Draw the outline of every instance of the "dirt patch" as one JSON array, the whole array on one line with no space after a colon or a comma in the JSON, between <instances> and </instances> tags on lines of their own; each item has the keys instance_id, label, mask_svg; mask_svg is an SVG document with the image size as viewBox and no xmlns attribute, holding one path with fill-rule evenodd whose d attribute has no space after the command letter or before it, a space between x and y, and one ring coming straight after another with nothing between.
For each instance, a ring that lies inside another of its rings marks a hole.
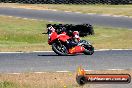
<instances>
[{"instance_id":1,"label":"dirt patch","mask_svg":"<svg viewBox=\"0 0 132 88\"><path fill-rule=\"evenodd\" d=\"M19 4L15 3L9 4L11 3L0 3L0 7L6 7L19 8L24 8L28 9L41 10L48 10L48 7L44 5L40 5L34 4L36 5L26 4Z\"/></svg>"},{"instance_id":2,"label":"dirt patch","mask_svg":"<svg viewBox=\"0 0 132 88\"><path fill-rule=\"evenodd\" d=\"M75 74L71 73L53 73L48 72L44 73L40 73L34 74L36 73L31 73L15 74L1 74L0 77L0 81L3 81L12 82L21 86L21 87L25 85L29 86L29 88L62 88L66 86L78 86L76 83L75 78Z\"/></svg>"}]
</instances>

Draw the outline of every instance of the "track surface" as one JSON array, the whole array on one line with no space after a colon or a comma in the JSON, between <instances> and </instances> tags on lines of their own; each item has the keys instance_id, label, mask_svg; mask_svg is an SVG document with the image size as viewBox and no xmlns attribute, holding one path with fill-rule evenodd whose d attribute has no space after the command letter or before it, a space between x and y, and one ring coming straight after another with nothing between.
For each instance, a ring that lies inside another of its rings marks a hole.
<instances>
[{"instance_id":1,"label":"track surface","mask_svg":"<svg viewBox=\"0 0 132 88\"><path fill-rule=\"evenodd\" d=\"M43 19L55 21L58 21L68 23L80 24L81 23L87 23L99 25L103 25L108 26L117 27L132 28L132 18L122 17L113 17L109 16L93 15L86 14L76 13L70 12L66 13L68 12L59 11L43 10L34 10L28 9L12 8L2 8L1 6L0 11L0 15L16 16L19 17L27 18L38 19L42 20Z\"/></svg>"},{"instance_id":2,"label":"track surface","mask_svg":"<svg viewBox=\"0 0 132 88\"><path fill-rule=\"evenodd\" d=\"M127 50L123 51L97 51L91 56L85 55L67 56L58 56L53 52L34 53L11 53L13 54L5 53L0 53L0 72L4 72L8 73L13 72L32 72L54 71L74 71L76 70L78 66L82 65L85 69L91 70L95 70L112 69L132 69L132 50Z\"/></svg>"}]
</instances>

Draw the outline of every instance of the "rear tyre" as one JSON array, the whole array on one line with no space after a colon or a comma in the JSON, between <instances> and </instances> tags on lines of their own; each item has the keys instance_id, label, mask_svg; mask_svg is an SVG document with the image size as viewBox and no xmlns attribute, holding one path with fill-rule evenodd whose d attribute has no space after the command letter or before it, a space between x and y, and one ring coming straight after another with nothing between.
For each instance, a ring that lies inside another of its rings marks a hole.
<instances>
[{"instance_id":1,"label":"rear tyre","mask_svg":"<svg viewBox=\"0 0 132 88\"><path fill-rule=\"evenodd\" d=\"M68 51L66 47L63 45L55 43L53 43L52 46L52 50L57 54L61 56L63 56L68 55Z\"/></svg>"},{"instance_id":2,"label":"rear tyre","mask_svg":"<svg viewBox=\"0 0 132 88\"><path fill-rule=\"evenodd\" d=\"M84 54L87 55L92 55L94 52L94 47L91 45L85 45L84 47L85 49Z\"/></svg>"}]
</instances>

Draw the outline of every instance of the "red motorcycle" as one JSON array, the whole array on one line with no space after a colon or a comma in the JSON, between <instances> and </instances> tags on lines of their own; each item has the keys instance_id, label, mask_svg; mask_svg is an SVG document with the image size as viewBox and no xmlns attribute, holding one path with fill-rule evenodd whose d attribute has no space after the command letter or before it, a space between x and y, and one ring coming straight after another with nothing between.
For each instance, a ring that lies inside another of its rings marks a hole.
<instances>
[{"instance_id":1,"label":"red motorcycle","mask_svg":"<svg viewBox=\"0 0 132 88\"><path fill-rule=\"evenodd\" d=\"M85 40L81 40L76 44L78 45L75 45L71 47L71 45L69 48L70 42L69 44L70 40L72 43L73 39L73 38L69 36L68 36L66 32L61 32L63 33L58 34L55 29L51 26L52 27L48 27L48 32L47 32L49 40L48 38L48 44L51 45L52 45L52 50L57 54L62 56L67 55L74 55L78 53L84 53L86 55L92 55L94 52L94 48L90 43Z\"/></svg>"}]
</instances>

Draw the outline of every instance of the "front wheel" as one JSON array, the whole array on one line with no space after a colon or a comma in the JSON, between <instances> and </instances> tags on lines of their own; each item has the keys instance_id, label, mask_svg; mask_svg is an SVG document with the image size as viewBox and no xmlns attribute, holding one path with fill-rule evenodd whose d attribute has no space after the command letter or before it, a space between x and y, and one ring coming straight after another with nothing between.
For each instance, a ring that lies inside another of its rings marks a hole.
<instances>
[{"instance_id":1,"label":"front wheel","mask_svg":"<svg viewBox=\"0 0 132 88\"><path fill-rule=\"evenodd\" d=\"M92 55L94 52L94 47L91 45L85 45L84 47L85 49L84 54L87 55Z\"/></svg>"},{"instance_id":2,"label":"front wheel","mask_svg":"<svg viewBox=\"0 0 132 88\"><path fill-rule=\"evenodd\" d=\"M64 47L66 46L61 44L55 43L53 43L52 46L52 50L57 54L63 56L68 55L68 51L66 47Z\"/></svg>"}]
</instances>

